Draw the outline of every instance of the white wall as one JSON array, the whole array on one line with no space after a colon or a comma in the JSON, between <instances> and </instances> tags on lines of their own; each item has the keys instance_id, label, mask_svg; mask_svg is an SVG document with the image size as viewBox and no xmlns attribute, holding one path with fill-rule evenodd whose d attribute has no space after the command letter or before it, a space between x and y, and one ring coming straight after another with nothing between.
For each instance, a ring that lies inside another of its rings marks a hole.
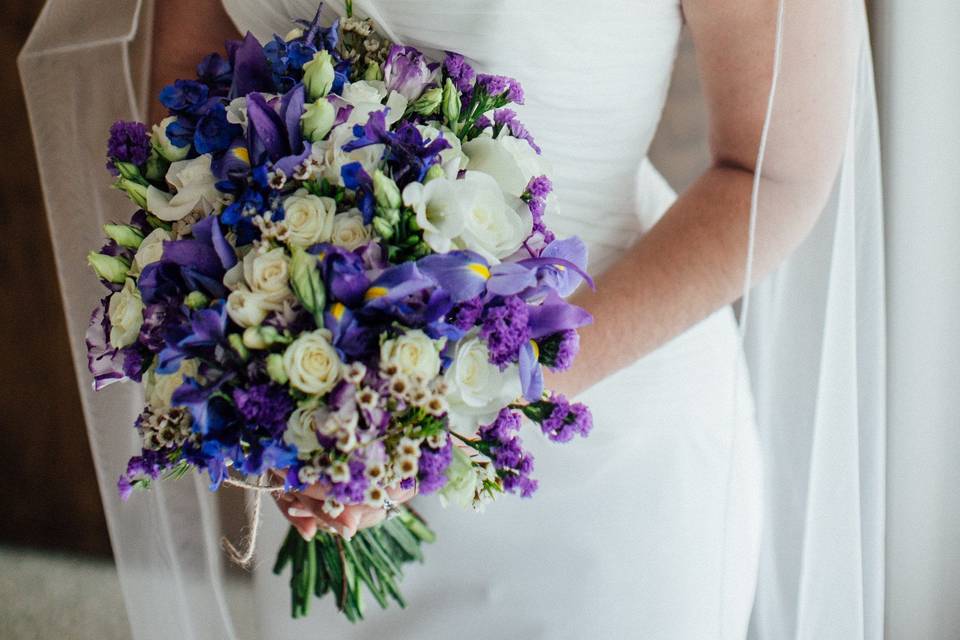
<instances>
[{"instance_id":1,"label":"white wall","mask_svg":"<svg viewBox=\"0 0 960 640\"><path fill-rule=\"evenodd\" d=\"M874 0L872 9L881 115L887 216L889 389L886 607L887 637L892 640L960 639L960 3L956 0Z\"/></svg>"}]
</instances>

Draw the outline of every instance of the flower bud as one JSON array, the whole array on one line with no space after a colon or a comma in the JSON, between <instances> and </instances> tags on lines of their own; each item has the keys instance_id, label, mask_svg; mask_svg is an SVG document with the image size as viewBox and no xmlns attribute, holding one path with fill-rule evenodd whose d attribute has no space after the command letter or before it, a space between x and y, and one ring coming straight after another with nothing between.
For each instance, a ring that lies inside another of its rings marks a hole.
<instances>
[{"instance_id":1,"label":"flower bud","mask_svg":"<svg viewBox=\"0 0 960 640\"><path fill-rule=\"evenodd\" d=\"M122 178L129 180L139 181L143 178L138 167L132 163L116 161L118 162L114 162L114 166L117 170Z\"/></svg>"},{"instance_id":2,"label":"flower bud","mask_svg":"<svg viewBox=\"0 0 960 640\"><path fill-rule=\"evenodd\" d=\"M323 314L326 301L326 291L317 264L317 257L298 246L290 247L292 254L289 270L291 287L303 307L313 315L318 327L323 327Z\"/></svg>"},{"instance_id":3,"label":"flower bud","mask_svg":"<svg viewBox=\"0 0 960 640\"><path fill-rule=\"evenodd\" d=\"M274 327L261 325L247 328L243 335L243 343L248 349L261 350L267 349L276 344L282 343L285 344L291 341L284 336Z\"/></svg>"},{"instance_id":4,"label":"flower bud","mask_svg":"<svg viewBox=\"0 0 960 640\"><path fill-rule=\"evenodd\" d=\"M432 180L438 178L445 177L445 172L443 168L440 164L432 164L425 175L424 184L428 183Z\"/></svg>"},{"instance_id":5,"label":"flower bud","mask_svg":"<svg viewBox=\"0 0 960 640\"><path fill-rule=\"evenodd\" d=\"M373 219L372 226L375 232L383 239L388 240L393 236L394 232L393 226L384 219L378 217Z\"/></svg>"},{"instance_id":6,"label":"flower bud","mask_svg":"<svg viewBox=\"0 0 960 640\"><path fill-rule=\"evenodd\" d=\"M336 117L336 112L332 104L326 98L320 98L313 103L307 105L301 117L301 126L304 136L312 142L318 142L324 139L331 129Z\"/></svg>"},{"instance_id":7,"label":"flower bud","mask_svg":"<svg viewBox=\"0 0 960 640\"><path fill-rule=\"evenodd\" d=\"M287 42L303 37L304 33L303 29L298 27L290 30L284 37L284 41Z\"/></svg>"},{"instance_id":8,"label":"flower bud","mask_svg":"<svg viewBox=\"0 0 960 640\"><path fill-rule=\"evenodd\" d=\"M127 276L129 269L129 264L120 258L104 255L97 252L90 252L87 257L88 263L94 270L100 279L116 284L123 284Z\"/></svg>"},{"instance_id":9,"label":"flower bud","mask_svg":"<svg viewBox=\"0 0 960 640\"><path fill-rule=\"evenodd\" d=\"M402 203L401 195L397 184L378 169L374 173L373 179L374 191L374 196L379 207L386 209L398 209Z\"/></svg>"},{"instance_id":10,"label":"flower bud","mask_svg":"<svg viewBox=\"0 0 960 640\"><path fill-rule=\"evenodd\" d=\"M137 249L143 241L144 237L136 228L126 225L108 224L103 227L105 234L121 246L133 249Z\"/></svg>"},{"instance_id":11,"label":"flower bud","mask_svg":"<svg viewBox=\"0 0 960 640\"><path fill-rule=\"evenodd\" d=\"M245 346L241 337L239 334L229 334L228 341L230 345L239 356L245 361L249 358L249 352Z\"/></svg>"},{"instance_id":12,"label":"flower bud","mask_svg":"<svg viewBox=\"0 0 960 640\"><path fill-rule=\"evenodd\" d=\"M442 113L448 124L452 128L455 123L459 120L461 108L461 101L459 92L456 88L452 80L448 78L445 83L442 94Z\"/></svg>"},{"instance_id":13,"label":"flower bud","mask_svg":"<svg viewBox=\"0 0 960 640\"><path fill-rule=\"evenodd\" d=\"M443 98L443 91L439 87L435 87L424 92L417 100L413 102L410 108L415 113L426 116L432 115L439 108Z\"/></svg>"},{"instance_id":14,"label":"flower bud","mask_svg":"<svg viewBox=\"0 0 960 640\"><path fill-rule=\"evenodd\" d=\"M266 367L267 373L271 379L280 384L286 384L288 381L288 377L283 362L283 356L277 352L269 355L266 359Z\"/></svg>"},{"instance_id":15,"label":"flower bud","mask_svg":"<svg viewBox=\"0 0 960 640\"><path fill-rule=\"evenodd\" d=\"M316 53L311 61L307 62L303 67L303 81L311 100L316 100L325 97L330 91L333 85L335 73L331 57L328 51L322 50Z\"/></svg>"},{"instance_id":16,"label":"flower bud","mask_svg":"<svg viewBox=\"0 0 960 640\"><path fill-rule=\"evenodd\" d=\"M374 62L369 62L364 72L363 80L368 81L383 81L384 76L380 65Z\"/></svg>"},{"instance_id":17,"label":"flower bud","mask_svg":"<svg viewBox=\"0 0 960 640\"><path fill-rule=\"evenodd\" d=\"M151 152L146 164L145 173L147 180L154 182L160 182L164 179L169 167L170 163L164 158L154 149Z\"/></svg>"},{"instance_id":18,"label":"flower bud","mask_svg":"<svg viewBox=\"0 0 960 640\"><path fill-rule=\"evenodd\" d=\"M147 206L147 187L144 185L125 178L122 178L115 183L115 187L125 192L132 201L139 207L145 209Z\"/></svg>"},{"instance_id":19,"label":"flower bud","mask_svg":"<svg viewBox=\"0 0 960 640\"><path fill-rule=\"evenodd\" d=\"M184 302L185 305L194 310L204 308L209 304L209 299L206 295L199 291L192 291L185 297Z\"/></svg>"}]
</instances>

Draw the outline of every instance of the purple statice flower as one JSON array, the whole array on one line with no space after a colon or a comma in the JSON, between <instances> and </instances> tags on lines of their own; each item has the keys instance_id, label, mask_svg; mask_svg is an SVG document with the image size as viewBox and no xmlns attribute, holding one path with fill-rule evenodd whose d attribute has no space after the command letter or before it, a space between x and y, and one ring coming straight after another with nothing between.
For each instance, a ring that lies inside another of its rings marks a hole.
<instances>
[{"instance_id":1,"label":"purple statice flower","mask_svg":"<svg viewBox=\"0 0 960 640\"><path fill-rule=\"evenodd\" d=\"M531 337L529 326L529 310L526 304L519 296L512 295L503 299L503 305L488 307L484 314L480 333L480 337L486 341L490 356L490 362L497 365L503 370L509 363L517 361L520 349Z\"/></svg>"},{"instance_id":2,"label":"purple statice flower","mask_svg":"<svg viewBox=\"0 0 960 640\"><path fill-rule=\"evenodd\" d=\"M439 449L435 449L424 443L420 451L418 478L420 494L430 494L444 487L447 481L446 471L452 460L453 444L451 439L448 435L445 445Z\"/></svg>"},{"instance_id":3,"label":"purple statice flower","mask_svg":"<svg viewBox=\"0 0 960 640\"><path fill-rule=\"evenodd\" d=\"M517 114L514 110L507 108L502 108L494 111L494 123L500 127L506 126L515 119Z\"/></svg>"},{"instance_id":4,"label":"purple statice flower","mask_svg":"<svg viewBox=\"0 0 960 640\"><path fill-rule=\"evenodd\" d=\"M117 485L120 498L125 501L129 498L132 493L136 483L157 479L162 471L170 466L166 456L166 452L145 449L140 456L133 457L129 460L126 472L119 477Z\"/></svg>"},{"instance_id":5,"label":"purple statice flower","mask_svg":"<svg viewBox=\"0 0 960 640\"><path fill-rule=\"evenodd\" d=\"M542 420L540 423L542 431L553 442L568 442L578 435L586 437L592 429L592 416L588 408L580 403L570 403L562 394L554 394L547 400L532 404L541 405Z\"/></svg>"},{"instance_id":6,"label":"purple statice flower","mask_svg":"<svg viewBox=\"0 0 960 640\"><path fill-rule=\"evenodd\" d=\"M539 233L547 244L553 242L555 236L547 227L544 221L544 216L546 208L546 199L553 190L553 184L546 175L531 178L521 198L526 201L532 217L532 226L531 237Z\"/></svg>"},{"instance_id":7,"label":"purple statice flower","mask_svg":"<svg viewBox=\"0 0 960 640\"><path fill-rule=\"evenodd\" d=\"M413 47L393 44L391 47L384 64L383 69L385 86L388 91L397 91L411 102L415 100L422 94L424 89L433 79L435 73L421 52Z\"/></svg>"},{"instance_id":8,"label":"purple statice flower","mask_svg":"<svg viewBox=\"0 0 960 640\"><path fill-rule=\"evenodd\" d=\"M330 483L328 495L344 504L358 504L363 502L365 498L365 492L368 486L368 481L365 474L365 465L363 461L355 458L348 463L350 474L350 480L340 483L334 482Z\"/></svg>"},{"instance_id":9,"label":"purple statice flower","mask_svg":"<svg viewBox=\"0 0 960 640\"><path fill-rule=\"evenodd\" d=\"M553 188L551 180L547 176L543 175L531 179L527 186L526 192L530 194L531 197L541 199L545 198L552 192Z\"/></svg>"},{"instance_id":10,"label":"purple statice flower","mask_svg":"<svg viewBox=\"0 0 960 640\"><path fill-rule=\"evenodd\" d=\"M481 440L480 449L489 456L503 482L505 492L518 493L523 497L530 497L538 487L537 481L530 476L534 467L534 460L531 454L523 449L521 440L518 434L521 424L521 416L508 408L503 408L491 425L480 426L479 435Z\"/></svg>"},{"instance_id":11,"label":"purple statice flower","mask_svg":"<svg viewBox=\"0 0 960 640\"><path fill-rule=\"evenodd\" d=\"M144 165L148 160L151 149L149 135L145 124L138 122L130 122L118 120L111 126L108 140L107 163L107 169L115 176L119 175L119 171L114 166L116 162L122 162L140 166Z\"/></svg>"},{"instance_id":12,"label":"purple statice flower","mask_svg":"<svg viewBox=\"0 0 960 640\"><path fill-rule=\"evenodd\" d=\"M468 331L478 324L483 312L484 306L482 295L465 301L456 306L451 313L451 323L462 331Z\"/></svg>"},{"instance_id":13,"label":"purple statice flower","mask_svg":"<svg viewBox=\"0 0 960 640\"><path fill-rule=\"evenodd\" d=\"M286 427L287 421L294 408L294 403L284 388L278 385L270 384L255 384L246 389L236 388L231 392L237 410L247 423L256 428L263 428L275 437L281 435Z\"/></svg>"},{"instance_id":14,"label":"purple statice flower","mask_svg":"<svg viewBox=\"0 0 960 640\"><path fill-rule=\"evenodd\" d=\"M474 124L474 128L479 132L483 131L492 125L491 121L486 115L482 115L476 120Z\"/></svg>"},{"instance_id":15,"label":"purple statice flower","mask_svg":"<svg viewBox=\"0 0 960 640\"><path fill-rule=\"evenodd\" d=\"M448 52L443 65L444 70L446 74L453 82L457 89L461 92L469 92L472 88L472 83L475 73L472 67L467 63L462 55Z\"/></svg>"},{"instance_id":16,"label":"purple statice flower","mask_svg":"<svg viewBox=\"0 0 960 640\"><path fill-rule=\"evenodd\" d=\"M477 86L481 87L489 96L494 97L504 96L507 101L520 105L524 104L524 92L520 83L516 80L510 77L485 74L477 75Z\"/></svg>"},{"instance_id":17,"label":"purple statice flower","mask_svg":"<svg viewBox=\"0 0 960 640\"><path fill-rule=\"evenodd\" d=\"M495 135L499 135L500 131L505 127L509 130L511 136L526 141L537 154L541 154L542 150L536 143L532 135L517 117L515 112L510 109L499 109L494 112Z\"/></svg>"},{"instance_id":18,"label":"purple statice flower","mask_svg":"<svg viewBox=\"0 0 960 640\"><path fill-rule=\"evenodd\" d=\"M570 368L579 350L579 335L577 331L570 329L548 336L539 342L540 352L540 362L555 371L563 371Z\"/></svg>"}]
</instances>

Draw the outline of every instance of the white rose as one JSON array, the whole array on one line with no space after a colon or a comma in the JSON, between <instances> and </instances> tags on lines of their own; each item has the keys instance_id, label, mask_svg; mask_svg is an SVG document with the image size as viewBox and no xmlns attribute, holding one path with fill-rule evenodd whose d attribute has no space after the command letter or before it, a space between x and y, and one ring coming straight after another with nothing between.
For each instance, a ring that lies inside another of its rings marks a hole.
<instances>
[{"instance_id":1,"label":"white rose","mask_svg":"<svg viewBox=\"0 0 960 640\"><path fill-rule=\"evenodd\" d=\"M445 253L454 248L453 241L459 237L464 228L466 213L464 194L459 181L442 178L437 178L427 183L411 182L402 193L404 204L414 210L418 224L422 230L425 242L436 252Z\"/></svg>"},{"instance_id":2,"label":"white rose","mask_svg":"<svg viewBox=\"0 0 960 640\"><path fill-rule=\"evenodd\" d=\"M479 171L490 175L496 180L503 192L511 196L520 197L531 179L538 176L548 174L549 170L538 154L524 141L502 133L496 140L489 135L482 135L464 144L462 148L463 152L469 159L469 167L471 171Z\"/></svg>"},{"instance_id":3,"label":"white rose","mask_svg":"<svg viewBox=\"0 0 960 640\"><path fill-rule=\"evenodd\" d=\"M447 398L451 422L456 426L472 432L478 424L490 422L500 410L518 397L522 393L517 365L513 364L501 371L497 365L490 363L487 345L474 333L458 342L452 362L444 375L448 388Z\"/></svg>"},{"instance_id":4,"label":"white rose","mask_svg":"<svg viewBox=\"0 0 960 640\"><path fill-rule=\"evenodd\" d=\"M185 377L196 377L198 373L198 365L195 359L183 359L177 372L170 374L159 374L152 368L145 378L145 393L148 404L155 410L164 411L172 406L172 395L183 383Z\"/></svg>"},{"instance_id":5,"label":"white rose","mask_svg":"<svg viewBox=\"0 0 960 640\"><path fill-rule=\"evenodd\" d=\"M331 242L351 251L368 243L372 238L372 231L369 225L364 225L362 213L357 208L334 216Z\"/></svg>"},{"instance_id":6,"label":"white rose","mask_svg":"<svg viewBox=\"0 0 960 640\"><path fill-rule=\"evenodd\" d=\"M439 372L441 363L440 359L441 343L432 339L421 330L410 330L400 336L384 341L381 347L380 355L381 365L391 364L396 366L402 374L412 377L417 377L426 382L433 380Z\"/></svg>"},{"instance_id":7,"label":"white rose","mask_svg":"<svg viewBox=\"0 0 960 640\"><path fill-rule=\"evenodd\" d=\"M256 250L250 252L243 258L243 268L244 278L251 291L262 295L271 303L279 304L293 295L289 287L289 258L281 246L262 253Z\"/></svg>"},{"instance_id":8,"label":"white rose","mask_svg":"<svg viewBox=\"0 0 960 640\"><path fill-rule=\"evenodd\" d=\"M227 313L234 322L243 327L251 327L260 325L271 311L278 311L283 308L283 304L271 300L268 296L257 292L252 292L243 286L231 292L227 299Z\"/></svg>"},{"instance_id":9,"label":"white rose","mask_svg":"<svg viewBox=\"0 0 960 640\"><path fill-rule=\"evenodd\" d=\"M147 189L147 210L160 219L166 221L178 221L197 209L208 215L220 199L220 193L215 186L217 180L211 170L211 154L205 154L196 158L172 163L169 168L166 177L167 181L177 192L173 195L152 186Z\"/></svg>"},{"instance_id":10,"label":"white rose","mask_svg":"<svg viewBox=\"0 0 960 640\"><path fill-rule=\"evenodd\" d=\"M336 352L330 342L328 331L318 330L303 334L287 347L283 356L284 367L289 379L291 386L305 393L313 395L321 395L331 391L341 377L342 365Z\"/></svg>"},{"instance_id":11,"label":"white rose","mask_svg":"<svg viewBox=\"0 0 960 640\"><path fill-rule=\"evenodd\" d=\"M417 128L425 140L436 140L442 138L452 146L442 151L440 155L440 164L448 178L452 180L457 178L460 170L466 168L469 159L463 154L460 139L446 127L437 128L429 125L417 125Z\"/></svg>"},{"instance_id":12,"label":"white rose","mask_svg":"<svg viewBox=\"0 0 960 640\"><path fill-rule=\"evenodd\" d=\"M111 326L110 335L110 342L113 347L118 349L126 347L134 343L137 339L143 320L144 305L139 292L132 279L127 279L122 289L112 294L109 301L108 314Z\"/></svg>"},{"instance_id":13,"label":"white rose","mask_svg":"<svg viewBox=\"0 0 960 640\"><path fill-rule=\"evenodd\" d=\"M289 417L283 438L285 443L296 447L298 451L298 458L302 460L310 459L311 453L320 448L316 431L316 425L321 424L326 420L325 409L319 408L297 408Z\"/></svg>"},{"instance_id":14,"label":"white rose","mask_svg":"<svg viewBox=\"0 0 960 640\"><path fill-rule=\"evenodd\" d=\"M333 230L336 202L331 198L312 195L304 189L300 189L284 200L283 205L285 213L284 224L287 230L286 243L306 248L320 242L329 242Z\"/></svg>"},{"instance_id":15,"label":"white rose","mask_svg":"<svg viewBox=\"0 0 960 640\"><path fill-rule=\"evenodd\" d=\"M461 189L470 193L470 197L464 199L467 209L464 218L464 226L458 243L464 248L477 252L492 261L506 257L515 252L532 230L532 223L528 214L522 216L506 202L498 185L490 176L484 173L469 171L459 183L463 185Z\"/></svg>"},{"instance_id":16,"label":"white rose","mask_svg":"<svg viewBox=\"0 0 960 640\"><path fill-rule=\"evenodd\" d=\"M136 252L131 270L131 274L138 274L147 266L161 259L163 251L163 242L168 241L172 239L169 233L165 230L161 228L157 228L145 237Z\"/></svg>"},{"instance_id":17,"label":"white rose","mask_svg":"<svg viewBox=\"0 0 960 640\"><path fill-rule=\"evenodd\" d=\"M370 112L384 110L384 98L387 98L386 105L389 109L385 119L388 127L400 120L404 114L408 105L408 100L401 94L395 91L391 91L388 96L384 81L359 81L345 85L341 93L341 98L354 107L345 125L348 129L357 124L364 124L368 121Z\"/></svg>"},{"instance_id":18,"label":"white rose","mask_svg":"<svg viewBox=\"0 0 960 640\"><path fill-rule=\"evenodd\" d=\"M318 143L314 143L312 154L322 167L322 175L330 182L339 186L344 186L341 171L343 166L358 161L367 173L372 175L384 152L385 148L383 144L371 145L348 152L343 151L342 147L354 139L351 126L342 125L333 129L327 139Z\"/></svg>"},{"instance_id":19,"label":"white rose","mask_svg":"<svg viewBox=\"0 0 960 640\"><path fill-rule=\"evenodd\" d=\"M178 147L171 142L166 133L167 127L178 119L174 115L163 119L160 123L153 126L152 131L151 140L154 146L162 157L171 162L175 162L183 160L188 154L190 150L190 145L182 147Z\"/></svg>"}]
</instances>

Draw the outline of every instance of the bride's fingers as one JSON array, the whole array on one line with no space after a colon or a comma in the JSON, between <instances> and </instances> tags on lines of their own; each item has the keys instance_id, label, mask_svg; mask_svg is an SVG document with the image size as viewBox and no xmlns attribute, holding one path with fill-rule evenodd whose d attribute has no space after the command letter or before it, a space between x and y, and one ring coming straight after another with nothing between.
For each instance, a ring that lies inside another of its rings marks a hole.
<instances>
[{"instance_id":1,"label":"bride's fingers","mask_svg":"<svg viewBox=\"0 0 960 640\"><path fill-rule=\"evenodd\" d=\"M417 495L417 490L415 486L409 489L402 489L398 487L387 489L387 493L392 501L398 504L401 504L409 501Z\"/></svg>"}]
</instances>

